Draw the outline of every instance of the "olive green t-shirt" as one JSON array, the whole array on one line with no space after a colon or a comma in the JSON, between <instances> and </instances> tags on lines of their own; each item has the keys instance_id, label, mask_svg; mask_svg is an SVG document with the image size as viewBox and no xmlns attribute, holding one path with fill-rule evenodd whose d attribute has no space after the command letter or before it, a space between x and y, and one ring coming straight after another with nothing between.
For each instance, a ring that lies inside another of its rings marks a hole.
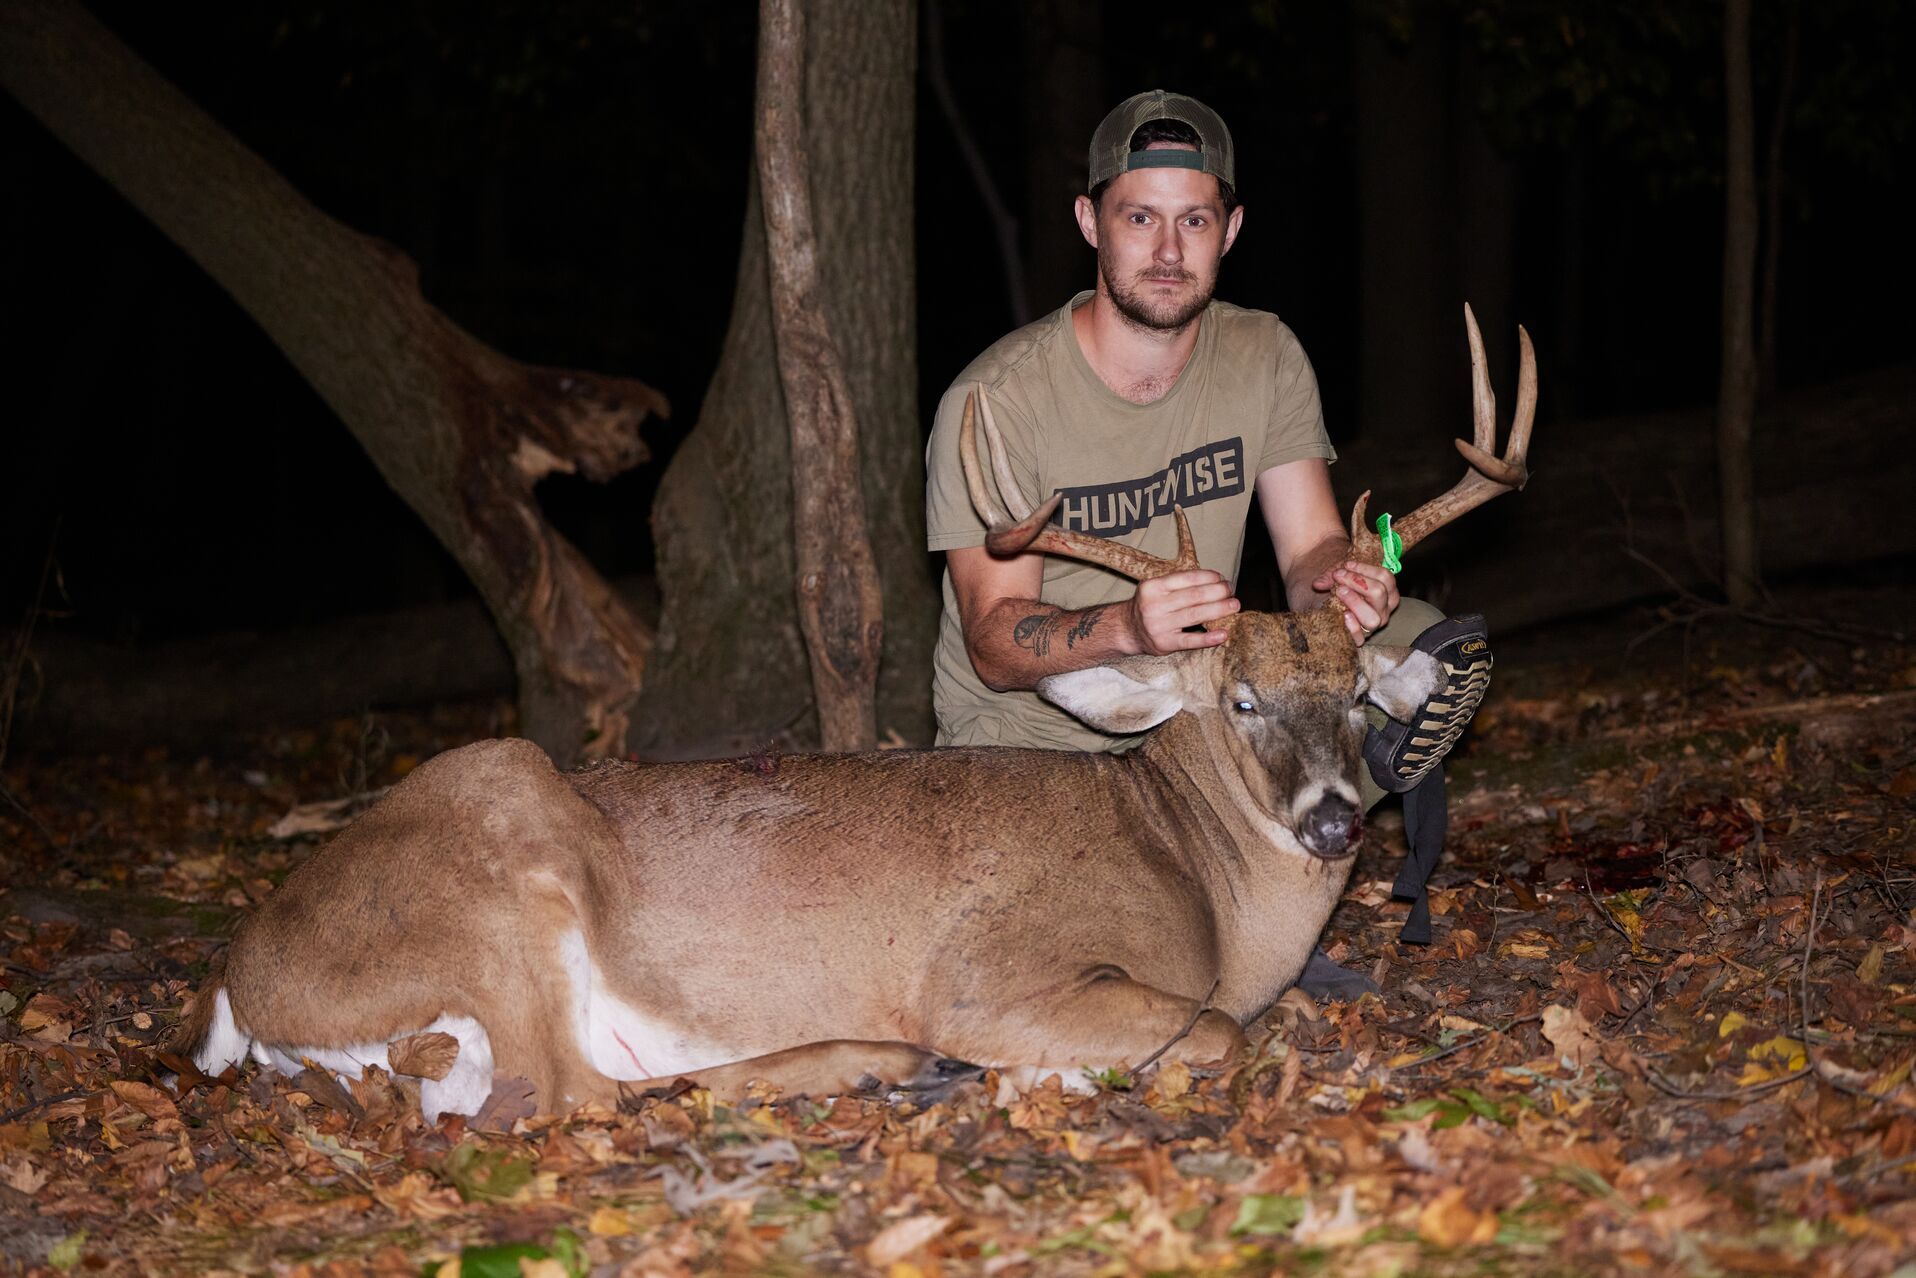
<instances>
[{"instance_id":1,"label":"olive green t-shirt","mask_svg":"<svg viewBox=\"0 0 1916 1278\"><path fill-rule=\"evenodd\" d=\"M965 397L980 382L986 389L1012 472L1032 506L1059 490L1066 494L1055 520L1066 528L1114 538L1168 559L1177 553L1174 505L1186 510L1201 564L1235 581L1256 478L1265 469L1303 458L1336 459L1324 428L1314 371L1293 332L1273 315L1213 301L1202 315L1193 355L1170 390L1151 404L1133 404L1112 391L1091 368L1076 339L1071 316L1088 294L995 343L968 366L941 399L928 448L928 546L935 551L983 545L985 528L971 505L959 460L958 439ZM948 570L932 685L940 745L1004 745L1118 751L1138 740L1099 733L1030 692L994 692L981 682L967 654ZM1127 600L1137 583L1099 566L1051 555L1044 562L1041 599L1066 610Z\"/></svg>"}]
</instances>

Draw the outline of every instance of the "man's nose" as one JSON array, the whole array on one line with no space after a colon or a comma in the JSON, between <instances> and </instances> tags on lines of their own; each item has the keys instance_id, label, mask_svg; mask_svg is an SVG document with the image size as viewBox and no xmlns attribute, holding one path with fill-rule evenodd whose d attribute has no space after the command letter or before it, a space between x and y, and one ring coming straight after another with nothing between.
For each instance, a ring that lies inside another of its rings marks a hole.
<instances>
[{"instance_id":1,"label":"man's nose","mask_svg":"<svg viewBox=\"0 0 1916 1278\"><path fill-rule=\"evenodd\" d=\"M1175 226L1166 226L1158 237L1155 254L1157 260L1167 263L1177 263L1182 261L1182 247L1179 235Z\"/></svg>"}]
</instances>

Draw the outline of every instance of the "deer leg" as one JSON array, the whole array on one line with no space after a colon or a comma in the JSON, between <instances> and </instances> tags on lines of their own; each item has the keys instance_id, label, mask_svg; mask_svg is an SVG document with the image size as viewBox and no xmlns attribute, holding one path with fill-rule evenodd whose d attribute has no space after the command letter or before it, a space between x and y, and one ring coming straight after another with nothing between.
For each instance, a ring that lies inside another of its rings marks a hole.
<instances>
[{"instance_id":1,"label":"deer leg","mask_svg":"<svg viewBox=\"0 0 1916 1278\"><path fill-rule=\"evenodd\" d=\"M1089 1087L1090 1076L1107 1069L1138 1067L1162 1049L1156 1060L1206 1066L1230 1059L1247 1044L1241 1028L1231 1016L1213 1009L1201 1010L1198 1000L1160 990L1112 968L1102 969L1080 985L1045 998L1029 1000L1013 1010L1002 1007L985 1011L997 1024L979 1020L973 1027L980 1038L955 1033L950 1046L969 1057L994 1063L1012 1088L1022 1090L1055 1073L1070 1088Z\"/></svg>"},{"instance_id":2,"label":"deer leg","mask_svg":"<svg viewBox=\"0 0 1916 1278\"><path fill-rule=\"evenodd\" d=\"M907 1092L937 1096L954 1084L978 1077L983 1069L901 1042L853 1040L825 1040L736 1062L662 1077L661 1082L683 1077L710 1091L721 1101L732 1105L744 1098L751 1082L770 1083L786 1095L843 1095L864 1092Z\"/></svg>"}]
</instances>

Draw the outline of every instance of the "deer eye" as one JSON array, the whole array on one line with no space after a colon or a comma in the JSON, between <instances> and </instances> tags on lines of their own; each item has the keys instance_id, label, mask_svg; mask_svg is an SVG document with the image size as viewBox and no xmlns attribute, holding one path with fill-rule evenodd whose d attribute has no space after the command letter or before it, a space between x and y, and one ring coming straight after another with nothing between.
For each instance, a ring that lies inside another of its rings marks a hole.
<instances>
[{"instance_id":1,"label":"deer eye","mask_svg":"<svg viewBox=\"0 0 1916 1278\"><path fill-rule=\"evenodd\" d=\"M1234 703L1233 708L1240 713L1248 714L1255 712L1255 706L1253 702L1249 700L1239 700Z\"/></svg>"}]
</instances>

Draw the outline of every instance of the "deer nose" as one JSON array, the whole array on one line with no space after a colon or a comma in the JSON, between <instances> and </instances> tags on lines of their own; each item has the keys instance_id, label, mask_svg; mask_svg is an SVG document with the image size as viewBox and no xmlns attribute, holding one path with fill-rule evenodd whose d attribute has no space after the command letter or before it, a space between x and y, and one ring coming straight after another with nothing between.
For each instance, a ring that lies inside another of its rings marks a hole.
<instances>
[{"instance_id":1,"label":"deer nose","mask_svg":"<svg viewBox=\"0 0 1916 1278\"><path fill-rule=\"evenodd\" d=\"M1299 834L1306 847L1314 854L1326 859L1339 857L1347 851L1357 817L1357 809L1350 801L1334 795L1325 795L1306 813Z\"/></svg>"}]
</instances>

